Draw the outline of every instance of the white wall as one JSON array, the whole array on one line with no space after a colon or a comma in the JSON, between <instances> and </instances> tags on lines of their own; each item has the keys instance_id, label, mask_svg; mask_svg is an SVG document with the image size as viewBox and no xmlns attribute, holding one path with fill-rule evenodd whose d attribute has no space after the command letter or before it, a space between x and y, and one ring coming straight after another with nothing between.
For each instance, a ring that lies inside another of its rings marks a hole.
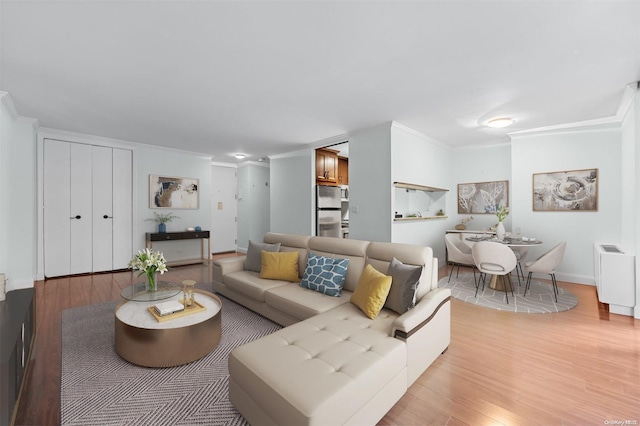
<instances>
[{"instance_id":1,"label":"white wall","mask_svg":"<svg viewBox=\"0 0 640 426\"><path fill-rule=\"evenodd\" d=\"M52 129L41 128L38 132L38 171L40 181L42 174L42 147L44 138L52 138L71 142L130 149L133 153L133 231L132 240L133 252L145 248L145 232L157 232L157 223L147 220L154 217L154 212L173 213L180 218L167 224L167 232L185 231L188 227L200 226L204 230L209 230L211 225L211 160L209 156L172 149L156 147L125 141ZM199 209L151 209L149 199L149 174L195 178L199 179L199 190L200 194ZM183 240L185 241L153 242L153 248L164 253L168 260L179 260L200 258L202 240ZM38 246L37 279L44 279L42 224L42 218L38 217ZM42 182L38 182L38 205L42 204Z\"/></svg>"},{"instance_id":2,"label":"white wall","mask_svg":"<svg viewBox=\"0 0 640 426\"><path fill-rule=\"evenodd\" d=\"M348 139L349 143L349 238L358 240L381 241L391 241L392 234L391 229L392 220L391 197L392 192L391 179L391 122L382 125L373 127L351 134Z\"/></svg>"},{"instance_id":3,"label":"white wall","mask_svg":"<svg viewBox=\"0 0 640 426\"><path fill-rule=\"evenodd\" d=\"M36 160L36 141L35 120L19 117L15 111L8 94L0 92L0 200L4 200L0 206L0 271L7 275L7 291L23 288L32 287L35 276L36 264Z\"/></svg>"},{"instance_id":4,"label":"white wall","mask_svg":"<svg viewBox=\"0 0 640 426\"><path fill-rule=\"evenodd\" d=\"M157 223L146 220L154 217L154 212L163 213L171 212L180 217L167 224L167 232L175 232L184 231L190 227L200 226L204 230L211 230L211 157L182 151L164 149L146 145L130 144L134 151L134 230L134 252L145 247L145 232L157 232ZM199 209L153 209L149 207L149 174L194 178L199 179ZM167 259L174 260L179 260L199 258L201 252L200 244L202 240L183 240L185 241L153 242L154 249L162 251Z\"/></svg>"},{"instance_id":5,"label":"white wall","mask_svg":"<svg viewBox=\"0 0 640 426\"><path fill-rule=\"evenodd\" d=\"M315 166L314 150L310 148L282 155L270 156L270 181L271 185L270 208L270 231L275 232L290 233L305 235L314 235L315 217L315 181L313 177L313 173Z\"/></svg>"},{"instance_id":6,"label":"white wall","mask_svg":"<svg viewBox=\"0 0 640 426\"><path fill-rule=\"evenodd\" d=\"M450 169L448 173L450 181L451 196L448 200L449 204L447 212L450 218L447 223L447 229L452 229L464 219L473 216L473 220L466 223L467 229L472 230L485 230L496 225L497 219L494 214L458 214L457 196L458 184L479 182L502 181L509 180L509 206L512 206L513 192L511 178L512 174L511 159L511 146L508 140L503 143L480 147L468 147L458 148L451 151ZM519 213L512 208L511 212L504 221L505 228L510 231L513 226L513 218Z\"/></svg>"},{"instance_id":7,"label":"white wall","mask_svg":"<svg viewBox=\"0 0 640 426\"><path fill-rule=\"evenodd\" d=\"M270 230L270 170L267 165L248 163L242 163L238 168L238 203L237 242L238 251L245 252L247 251L249 240L254 241L261 242L265 233Z\"/></svg>"},{"instance_id":8,"label":"white wall","mask_svg":"<svg viewBox=\"0 0 640 426\"><path fill-rule=\"evenodd\" d=\"M391 182L402 182L446 189L452 189L449 179L451 159L450 150L438 142L398 123L394 122L391 127ZM405 243L430 246L434 250L434 254L439 260L439 265L444 265L445 253L444 236L448 223L448 218L419 221L403 221L393 222L391 241ZM434 205L429 212L434 215L441 207L447 216L452 212L451 201L455 196L455 191L429 194ZM391 207L392 212L398 210L393 199Z\"/></svg>"},{"instance_id":9,"label":"white wall","mask_svg":"<svg viewBox=\"0 0 640 426\"><path fill-rule=\"evenodd\" d=\"M621 134L618 126L604 126L516 136L512 137L512 151L513 184L511 188L514 224L521 227L524 235L536 237L544 242L543 246L530 250L529 258L534 258L562 241L568 241L565 256L556 274L559 280L582 283L594 284L593 243L597 241L619 243L622 239L622 213ZM599 208L597 212L532 212L532 175L536 173L583 169L599 168L598 180Z\"/></svg>"}]
</instances>

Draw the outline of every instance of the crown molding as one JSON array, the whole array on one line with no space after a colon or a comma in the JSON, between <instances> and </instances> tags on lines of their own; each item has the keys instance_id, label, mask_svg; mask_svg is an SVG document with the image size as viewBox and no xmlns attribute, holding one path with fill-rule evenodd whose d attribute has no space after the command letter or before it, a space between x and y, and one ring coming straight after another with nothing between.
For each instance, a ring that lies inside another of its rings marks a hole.
<instances>
[{"instance_id":1,"label":"crown molding","mask_svg":"<svg viewBox=\"0 0 640 426\"><path fill-rule=\"evenodd\" d=\"M7 92L0 91L0 98L2 103L5 107L9 113L12 119L13 120L17 120L20 116L9 93Z\"/></svg>"},{"instance_id":2,"label":"crown molding","mask_svg":"<svg viewBox=\"0 0 640 426\"><path fill-rule=\"evenodd\" d=\"M130 149L135 148L144 148L170 152L186 154L197 156L211 161L212 157L210 154L190 151L173 148L147 144L124 140L94 135L86 134L63 130L44 127L40 127L38 133L42 138L53 139L59 139L70 142L89 144L94 144L113 147Z\"/></svg>"},{"instance_id":3,"label":"crown molding","mask_svg":"<svg viewBox=\"0 0 640 426\"><path fill-rule=\"evenodd\" d=\"M560 133L568 131L573 131L581 129L586 130L587 128L600 127L607 129L617 127L623 120L634 99L635 95L638 90L638 81L625 86L620 102L615 115L601 118L550 126L536 128L509 133L508 136L513 137L528 136L536 134L549 133Z\"/></svg>"},{"instance_id":4,"label":"crown molding","mask_svg":"<svg viewBox=\"0 0 640 426\"><path fill-rule=\"evenodd\" d=\"M220 162L212 161L211 164L213 166L225 167L230 168L237 168L237 164L235 163Z\"/></svg>"},{"instance_id":5,"label":"crown molding","mask_svg":"<svg viewBox=\"0 0 640 426\"><path fill-rule=\"evenodd\" d=\"M247 162L238 163L237 167L239 168L252 165L266 168L270 168L270 164L265 162L249 161L245 161Z\"/></svg>"}]
</instances>

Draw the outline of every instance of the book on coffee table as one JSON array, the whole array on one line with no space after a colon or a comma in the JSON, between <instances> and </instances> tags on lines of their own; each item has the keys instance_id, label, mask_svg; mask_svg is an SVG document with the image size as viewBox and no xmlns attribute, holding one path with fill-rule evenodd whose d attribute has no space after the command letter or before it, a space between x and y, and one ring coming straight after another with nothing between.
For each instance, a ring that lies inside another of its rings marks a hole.
<instances>
[{"instance_id":1,"label":"book on coffee table","mask_svg":"<svg viewBox=\"0 0 640 426\"><path fill-rule=\"evenodd\" d=\"M184 310L184 305L177 300L168 301L159 303L154 305L154 309L158 315L163 316L175 313Z\"/></svg>"}]
</instances>

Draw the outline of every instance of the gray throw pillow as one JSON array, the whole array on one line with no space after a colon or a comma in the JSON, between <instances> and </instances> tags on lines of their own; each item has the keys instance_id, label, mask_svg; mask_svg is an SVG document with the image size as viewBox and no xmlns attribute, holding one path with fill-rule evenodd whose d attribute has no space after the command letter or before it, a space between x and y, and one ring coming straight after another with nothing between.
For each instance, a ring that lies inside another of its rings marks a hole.
<instances>
[{"instance_id":1,"label":"gray throw pillow","mask_svg":"<svg viewBox=\"0 0 640 426\"><path fill-rule=\"evenodd\" d=\"M249 240L249 244L245 260L245 270L257 272L261 272L261 251L274 252L279 252L281 244L279 243L272 244L262 243L255 243Z\"/></svg>"},{"instance_id":2,"label":"gray throw pillow","mask_svg":"<svg viewBox=\"0 0 640 426\"><path fill-rule=\"evenodd\" d=\"M405 313L415 305L415 300L417 288L419 284L419 280L422 273L422 266L408 265L402 263L394 257L389 266L386 275L392 276L392 285L386 301L384 307L392 310L400 314Z\"/></svg>"}]
</instances>

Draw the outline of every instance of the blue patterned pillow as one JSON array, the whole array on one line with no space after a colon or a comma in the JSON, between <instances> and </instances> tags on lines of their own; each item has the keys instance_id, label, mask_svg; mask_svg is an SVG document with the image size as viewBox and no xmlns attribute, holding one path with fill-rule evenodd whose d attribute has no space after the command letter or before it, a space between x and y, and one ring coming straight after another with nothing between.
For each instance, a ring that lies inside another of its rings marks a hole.
<instances>
[{"instance_id":1,"label":"blue patterned pillow","mask_svg":"<svg viewBox=\"0 0 640 426\"><path fill-rule=\"evenodd\" d=\"M300 286L332 296L339 297L344 284L349 259L324 257L324 256L309 253L306 267L301 281Z\"/></svg>"}]
</instances>

